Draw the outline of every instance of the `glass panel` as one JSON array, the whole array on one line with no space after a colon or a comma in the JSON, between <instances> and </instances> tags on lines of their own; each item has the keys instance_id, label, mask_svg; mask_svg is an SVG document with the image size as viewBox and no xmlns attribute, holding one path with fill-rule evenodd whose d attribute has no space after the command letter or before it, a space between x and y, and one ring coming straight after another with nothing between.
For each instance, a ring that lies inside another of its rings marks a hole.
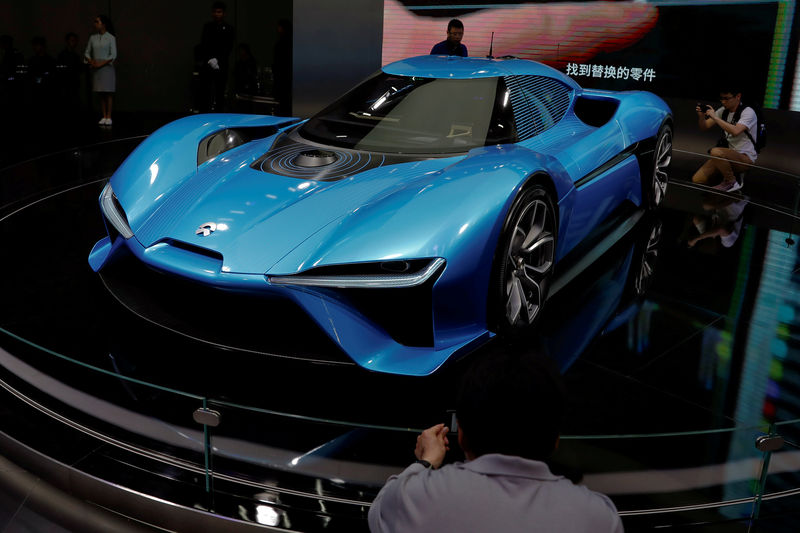
<instances>
[{"instance_id":1,"label":"glass panel","mask_svg":"<svg viewBox=\"0 0 800 533\"><path fill-rule=\"evenodd\" d=\"M247 510L248 519L258 521L257 515L260 511L270 525L303 524L308 528L316 524L313 511L326 506L336 506L343 520L355 520L366 515L367 507L389 475L399 472L412 461L415 438L420 429L379 427L296 416L288 417L262 410L213 401L209 405L221 414L221 424L211 430L216 505L232 499ZM724 430L679 434L584 436L564 435L558 450L550 462L553 471L609 495L627 522L650 526L700 521L735 522L749 519L755 502L763 456L754 446L755 440L767 427L743 427ZM447 460L457 460L457 446Z\"/></svg>"},{"instance_id":2,"label":"glass panel","mask_svg":"<svg viewBox=\"0 0 800 533\"><path fill-rule=\"evenodd\" d=\"M192 412L202 405L202 395L182 393L160 378L151 386L148 379L157 375L149 363L160 355L146 342L155 338L130 327L118 327L119 308L103 289L101 281L88 267L85 257L94 242L105 233L96 202L102 183L143 138L136 137L60 152L7 167L1 173L2 198L15 200L0 207L0 237L4 243L3 256L9 266L0 283L4 303L0 308L0 377L4 385L5 433L69 465L134 488L153 486L153 475L163 480L164 491L173 484L187 494L187 503L193 505L205 499L207 471L203 427L192 420ZM75 216L95 209L95 215ZM121 347L133 348L135 357Z\"/></svg>"},{"instance_id":3,"label":"glass panel","mask_svg":"<svg viewBox=\"0 0 800 533\"><path fill-rule=\"evenodd\" d=\"M143 140L145 136L137 136L84 147L79 147L32 159L0 170L0 218L20 207L29 204L33 201L68 187L109 177L136 146Z\"/></svg>"},{"instance_id":4,"label":"glass panel","mask_svg":"<svg viewBox=\"0 0 800 533\"><path fill-rule=\"evenodd\" d=\"M341 99L313 117L299 129L300 136L329 145L381 152L416 153L449 153L464 152L474 147L511 142L515 139L510 114L505 107L508 95L502 82L497 78L455 79L439 79L397 76L381 73L358 86Z\"/></svg>"},{"instance_id":5,"label":"glass panel","mask_svg":"<svg viewBox=\"0 0 800 533\"><path fill-rule=\"evenodd\" d=\"M754 164L734 168L738 181L743 184L741 190L750 204L756 207L766 207L778 209L780 212L796 216L800 213L800 177L797 173L766 168L771 165L782 169L786 164L767 148ZM676 185L699 188L692 183L692 178L697 170L706 162L719 160L706 153L698 152L696 147L681 149L677 145L673 151L673 157L670 169L670 181ZM680 205L685 195L670 189L670 193L667 197L667 205ZM710 182L709 186L716 185L716 182Z\"/></svg>"},{"instance_id":6,"label":"glass panel","mask_svg":"<svg viewBox=\"0 0 800 533\"><path fill-rule=\"evenodd\" d=\"M686 523L699 520L720 521L748 519L753 510L763 456L754 446L755 438L762 433L759 428L735 428L737 429L681 434L661 434L614 436L603 438L566 436L562 438L558 451L552 460L554 471L611 496L622 516L642 525L647 514L650 525Z\"/></svg>"},{"instance_id":7,"label":"glass panel","mask_svg":"<svg viewBox=\"0 0 800 533\"><path fill-rule=\"evenodd\" d=\"M330 517L323 519L318 516L320 509L336 517L336 527L355 530L363 527L369 505L388 477L401 471L414 460L413 451L419 429L382 427L324 420L310 417L281 415L264 410L211 401L210 406L221 413L221 424L211 430L216 506L224 505L232 500L244 509L248 519L264 524L313 530L327 524Z\"/></svg>"},{"instance_id":8,"label":"glass panel","mask_svg":"<svg viewBox=\"0 0 800 533\"><path fill-rule=\"evenodd\" d=\"M356 486L359 493L375 495L388 475L407 465L413 458L412 453L416 437L423 428L401 428L376 426L297 415L289 415L212 400L208 403L212 409L220 411L223 422L212 431L216 468L228 461L242 460L257 466L272 468L290 475L309 476L335 480L335 484L315 489L318 495L342 496ZM242 441L254 445L251 455L237 454L236 448Z\"/></svg>"},{"instance_id":9,"label":"glass panel","mask_svg":"<svg viewBox=\"0 0 800 533\"><path fill-rule=\"evenodd\" d=\"M171 500L190 505L204 505L207 498L207 459L203 426L193 421L193 412L204 404L201 397L150 384L127 376L131 369L110 353L103 368L83 363L24 341L4 330L0 330L0 384L4 398L4 433L61 462L100 478L152 494L170 493Z\"/></svg>"},{"instance_id":10,"label":"glass panel","mask_svg":"<svg viewBox=\"0 0 800 533\"><path fill-rule=\"evenodd\" d=\"M763 497L759 506L759 522L764 522L764 529L768 525L775 527L774 531L789 531L797 525L797 511L800 507L800 419L796 418L775 423L773 435L783 439L783 446L768 454L768 473L765 479ZM780 406L779 413L797 412L800 407L797 395L791 392L796 389L798 383L795 379L793 383L783 382L783 395L775 402Z\"/></svg>"},{"instance_id":11,"label":"glass panel","mask_svg":"<svg viewBox=\"0 0 800 533\"><path fill-rule=\"evenodd\" d=\"M764 523L764 530L796 530L796 519L786 518L786 512L796 512L800 498L800 386L800 350L797 343L797 333L800 326L800 302L797 298L800 280L797 274L800 262L794 241L793 226L769 233L760 285L752 306L753 319L747 336L747 353L740 396L747 396L751 418L759 417L763 422L772 424L770 435L784 439L782 447L776 440L773 452L765 454L768 469L763 490L763 499L758 510L759 521ZM796 198L793 209L797 209Z\"/></svg>"}]
</instances>

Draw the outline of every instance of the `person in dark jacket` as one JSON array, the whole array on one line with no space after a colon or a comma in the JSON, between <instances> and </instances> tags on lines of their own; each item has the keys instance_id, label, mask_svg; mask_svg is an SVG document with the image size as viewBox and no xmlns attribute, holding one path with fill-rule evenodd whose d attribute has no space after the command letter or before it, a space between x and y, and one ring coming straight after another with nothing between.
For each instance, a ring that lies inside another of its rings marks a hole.
<instances>
[{"instance_id":1,"label":"person in dark jacket","mask_svg":"<svg viewBox=\"0 0 800 533\"><path fill-rule=\"evenodd\" d=\"M225 90L227 85L231 54L235 38L235 28L225 20L226 6L224 2L214 2L211 7L212 20L204 25L202 32L200 47L202 66L201 76L203 88L202 111L225 111Z\"/></svg>"},{"instance_id":2,"label":"person in dark jacket","mask_svg":"<svg viewBox=\"0 0 800 533\"><path fill-rule=\"evenodd\" d=\"M468 57L468 52L466 46L461 43L464 33L464 27L462 22L457 19L453 19L448 23L447 32L447 39L436 44L431 50L430 55L446 55Z\"/></svg>"}]
</instances>

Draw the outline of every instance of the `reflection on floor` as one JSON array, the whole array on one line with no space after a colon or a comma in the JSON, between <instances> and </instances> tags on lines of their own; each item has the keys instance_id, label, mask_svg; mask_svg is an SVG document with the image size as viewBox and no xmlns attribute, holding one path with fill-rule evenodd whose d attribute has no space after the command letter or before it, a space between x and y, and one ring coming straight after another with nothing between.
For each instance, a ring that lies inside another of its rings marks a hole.
<instances>
[{"instance_id":1,"label":"reflection on floor","mask_svg":"<svg viewBox=\"0 0 800 533\"><path fill-rule=\"evenodd\" d=\"M290 308L249 296L224 294L167 279L132 262L121 261L99 277L85 263L89 249L104 232L96 201L104 179L140 139L129 139L63 153L8 169L0 182L13 202L0 206L0 235L10 267L0 281L4 304L0 309L0 418L3 424L0 452L37 474L47 455L71 470L47 480L58 488L85 488L82 498L166 528L218 515L239 519L239 527L262 524L302 530L363 531L369 503L387 476L410 462L417 430L451 418L458 378L475 353L426 378L378 375L350 364L320 332ZM543 341L564 372L570 393L568 422L552 469L612 496L630 531L668 525L727 531L747 530L752 515L759 517L751 530L793 531L800 488L800 417L800 306L794 199L758 197L759 186L748 181L743 191L724 196L685 181L700 156L675 152L674 177L663 209L646 217L550 299L541 329ZM0 500L0 526L37 529L36 510L9 494ZM767 455L755 446L757 436L779 434L785 442ZM144 511L141 493L173 502L182 507ZM759 169L761 183L772 180L794 191L794 179ZM112 495L94 477L134 491ZM219 425L197 424L198 409Z\"/></svg>"}]
</instances>

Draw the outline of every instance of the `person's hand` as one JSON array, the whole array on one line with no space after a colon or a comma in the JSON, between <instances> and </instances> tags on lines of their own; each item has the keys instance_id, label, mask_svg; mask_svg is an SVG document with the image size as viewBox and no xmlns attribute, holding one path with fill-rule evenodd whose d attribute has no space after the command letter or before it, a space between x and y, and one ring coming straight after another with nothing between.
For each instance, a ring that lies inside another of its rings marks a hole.
<instances>
[{"instance_id":1,"label":"person's hand","mask_svg":"<svg viewBox=\"0 0 800 533\"><path fill-rule=\"evenodd\" d=\"M710 106L706 105L702 106L696 106L696 111L700 114L702 118L710 118L708 114Z\"/></svg>"},{"instance_id":2,"label":"person's hand","mask_svg":"<svg viewBox=\"0 0 800 533\"><path fill-rule=\"evenodd\" d=\"M449 429L442 422L425 430L417 437L417 441L414 454L417 458L427 461L431 464L433 468L439 468L443 461L446 453L449 449L449 442L447 435Z\"/></svg>"},{"instance_id":3,"label":"person's hand","mask_svg":"<svg viewBox=\"0 0 800 533\"><path fill-rule=\"evenodd\" d=\"M214 70L219 70L219 64L217 58L212 58L208 60L208 65Z\"/></svg>"}]
</instances>

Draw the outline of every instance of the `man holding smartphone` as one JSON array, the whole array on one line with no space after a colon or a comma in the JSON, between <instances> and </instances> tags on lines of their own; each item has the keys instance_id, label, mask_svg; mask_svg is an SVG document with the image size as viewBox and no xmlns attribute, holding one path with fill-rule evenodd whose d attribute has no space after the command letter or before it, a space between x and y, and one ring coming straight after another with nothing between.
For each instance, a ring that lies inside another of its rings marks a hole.
<instances>
[{"instance_id":1,"label":"man holding smartphone","mask_svg":"<svg viewBox=\"0 0 800 533\"><path fill-rule=\"evenodd\" d=\"M464 378L457 402L457 436L451 435L443 423L424 430L418 437L414 454L417 460L399 474L391 476L373 503L369 512L369 526L372 533L438 533L451 530L461 533L494 531L506 533L549 531L564 533L622 533L623 525L614 505L608 497L552 473L544 460L556 450L566 404L565 389L559 373L551 359L527 348L504 346L499 342L472 365ZM443 464L452 437L464 453L465 461Z\"/></svg>"},{"instance_id":2,"label":"man holding smartphone","mask_svg":"<svg viewBox=\"0 0 800 533\"><path fill-rule=\"evenodd\" d=\"M698 124L701 130L709 130L718 125L723 135L716 147L711 148L709 152L711 156L692 177L693 183L708 184L720 174L723 180L713 188L727 192L738 190L742 185L736 180L736 174L746 171L757 159L756 142L758 120L755 111L743 104L741 91L731 87L720 92L720 101L723 105L715 110L710 105L698 103L696 107L698 118Z\"/></svg>"}]
</instances>

